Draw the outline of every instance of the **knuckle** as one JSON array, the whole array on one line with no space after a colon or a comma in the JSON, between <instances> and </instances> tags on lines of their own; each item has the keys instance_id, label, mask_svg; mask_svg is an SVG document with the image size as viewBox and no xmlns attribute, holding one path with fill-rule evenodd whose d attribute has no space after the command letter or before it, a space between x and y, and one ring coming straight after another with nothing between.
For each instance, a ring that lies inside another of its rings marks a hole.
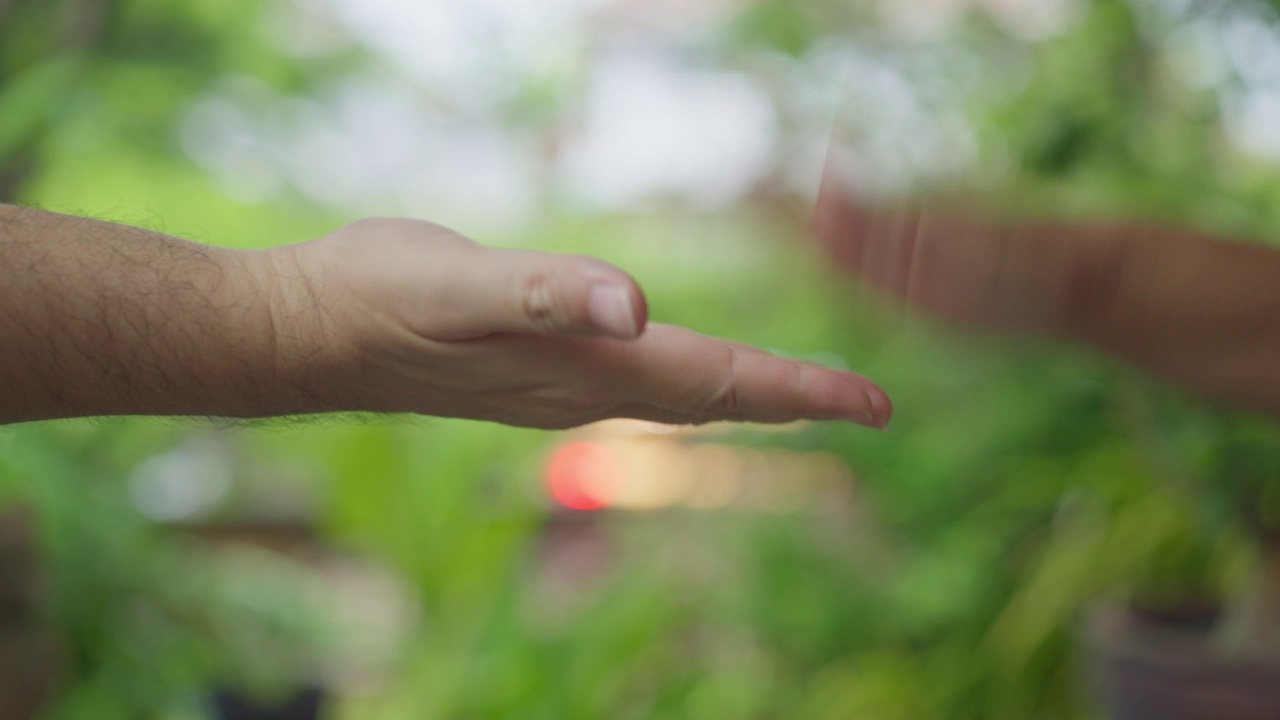
<instances>
[{"instance_id":1,"label":"knuckle","mask_svg":"<svg viewBox=\"0 0 1280 720\"><path fill-rule=\"evenodd\" d=\"M358 219L343 226L334 234L365 240L396 240L405 242L420 243L427 242L444 246L469 247L478 245L464 236L444 226L429 221L399 217L381 217L375 216Z\"/></svg>"},{"instance_id":2,"label":"knuckle","mask_svg":"<svg viewBox=\"0 0 1280 720\"><path fill-rule=\"evenodd\" d=\"M533 326L544 332L554 331L560 324L557 312L554 283L546 272L536 271L526 276L520 289L520 310Z\"/></svg>"},{"instance_id":3,"label":"knuckle","mask_svg":"<svg viewBox=\"0 0 1280 720\"><path fill-rule=\"evenodd\" d=\"M791 397L797 397L801 395L805 392L809 379L809 371L807 366L797 362L788 363L786 374L786 386Z\"/></svg>"},{"instance_id":4,"label":"knuckle","mask_svg":"<svg viewBox=\"0 0 1280 720\"><path fill-rule=\"evenodd\" d=\"M385 230L393 220L385 217L364 217L351 222L341 228L342 232L357 234L366 234Z\"/></svg>"},{"instance_id":5,"label":"knuckle","mask_svg":"<svg viewBox=\"0 0 1280 720\"><path fill-rule=\"evenodd\" d=\"M693 424L702 424L717 419L727 419L732 420L741 418L744 413L742 398L738 382L739 353L734 347L726 347L721 362L721 380L711 391L703 402L696 408L691 420Z\"/></svg>"},{"instance_id":6,"label":"knuckle","mask_svg":"<svg viewBox=\"0 0 1280 720\"><path fill-rule=\"evenodd\" d=\"M815 380L815 376L819 369L814 366L804 363L793 363L788 372L788 400L782 409L797 417L803 414Z\"/></svg>"}]
</instances>

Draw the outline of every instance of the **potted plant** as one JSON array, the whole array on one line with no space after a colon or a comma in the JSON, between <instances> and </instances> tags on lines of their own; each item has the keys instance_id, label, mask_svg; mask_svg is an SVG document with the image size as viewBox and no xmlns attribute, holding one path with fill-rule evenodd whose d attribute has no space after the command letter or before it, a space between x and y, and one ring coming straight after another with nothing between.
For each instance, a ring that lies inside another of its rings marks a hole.
<instances>
[{"instance_id":1,"label":"potted plant","mask_svg":"<svg viewBox=\"0 0 1280 720\"><path fill-rule=\"evenodd\" d=\"M1166 556L1150 558L1152 565L1166 570L1146 573L1127 603L1101 603L1086 620L1086 639L1092 683L1111 717L1120 720L1211 718L1226 720L1257 720L1280 717L1280 481L1280 429L1261 421L1221 418L1215 421L1198 460L1203 481L1198 489L1208 532L1198 537L1191 531L1162 548ZM1247 577L1238 587L1216 591L1211 580L1212 549L1205 545L1226 531L1224 522L1242 530L1252 548Z\"/></svg>"}]
</instances>

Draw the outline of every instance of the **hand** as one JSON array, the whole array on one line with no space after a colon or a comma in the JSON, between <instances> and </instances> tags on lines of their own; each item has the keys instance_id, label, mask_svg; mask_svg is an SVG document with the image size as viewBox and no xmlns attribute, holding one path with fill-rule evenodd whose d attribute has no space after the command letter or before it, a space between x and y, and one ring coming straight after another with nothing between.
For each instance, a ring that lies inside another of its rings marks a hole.
<instances>
[{"instance_id":1,"label":"hand","mask_svg":"<svg viewBox=\"0 0 1280 720\"><path fill-rule=\"evenodd\" d=\"M858 275L872 287L910 307L963 326L1006 332L1074 335L1079 327L1106 313L1116 297L1125 244L1118 242L1119 229L1099 226L1005 225L970 217L958 212L933 209L887 210L864 207L829 173L822 184L813 227L825 251L843 268Z\"/></svg>"},{"instance_id":2,"label":"hand","mask_svg":"<svg viewBox=\"0 0 1280 720\"><path fill-rule=\"evenodd\" d=\"M278 354L322 406L348 410L413 413L489 420L520 426L563 428L611 417L627 417L671 423L700 423L717 420L785 422L801 419L843 419L881 428L892 411L885 393L861 376L776 357L761 351L670 326L648 325L644 297L633 280L616 268L589 258L483 247L436 224L402 219L373 219L356 222L318 240L270 251L276 326L285 331Z\"/></svg>"},{"instance_id":3,"label":"hand","mask_svg":"<svg viewBox=\"0 0 1280 720\"><path fill-rule=\"evenodd\" d=\"M1280 316L1280 253L1275 248L1218 239L1185 230L1116 224L1000 225L934 211L890 212L863 209L829 173L819 199L814 225L823 246L840 265L912 308L970 327L1013 333L1034 333L1083 343L1215 401L1280 416L1280 337L1275 319Z\"/></svg>"}]
</instances>

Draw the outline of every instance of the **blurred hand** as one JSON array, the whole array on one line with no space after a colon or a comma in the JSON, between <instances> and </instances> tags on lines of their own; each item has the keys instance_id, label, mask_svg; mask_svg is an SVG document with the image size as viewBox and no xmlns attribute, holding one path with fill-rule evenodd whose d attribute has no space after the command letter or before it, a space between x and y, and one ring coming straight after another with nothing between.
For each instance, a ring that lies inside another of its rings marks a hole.
<instances>
[{"instance_id":1,"label":"blurred hand","mask_svg":"<svg viewBox=\"0 0 1280 720\"><path fill-rule=\"evenodd\" d=\"M814 229L825 251L844 269L853 272L874 288L912 308L961 325L996 331L1065 334L1079 317L1108 306L1115 292L1111 261L1117 246L1106 238L1111 233L1104 228L1041 226L1005 226L945 210L908 209L890 210L863 206L829 176L824 182L815 213Z\"/></svg>"},{"instance_id":2,"label":"blurred hand","mask_svg":"<svg viewBox=\"0 0 1280 720\"><path fill-rule=\"evenodd\" d=\"M1280 416L1280 325L1280 253L1275 248L1216 239L1192 232L1148 226L1092 224L1001 225L936 211L892 212L864 208L830 174L824 181L814 220L815 231L831 257L872 286L918 310L966 326L1010 333L1033 333L1085 343L1211 399Z\"/></svg>"},{"instance_id":3,"label":"blurred hand","mask_svg":"<svg viewBox=\"0 0 1280 720\"><path fill-rule=\"evenodd\" d=\"M270 271L262 275L273 287L275 324L282 332L282 361L296 366L308 393L327 408L381 412L405 412L489 420L520 426L563 428L611 417L628 417L672 423L700 423L717 420L784 422L800 419L843 419L883 428L892 410L884 392L860 376L775 357L761 351L670 326L647 325L645 299L634 281L620 270L591 258L488 248L432 223L400 219L372 219L356 222L316 241L269 251Z\"/></svg>"}]
</instances>

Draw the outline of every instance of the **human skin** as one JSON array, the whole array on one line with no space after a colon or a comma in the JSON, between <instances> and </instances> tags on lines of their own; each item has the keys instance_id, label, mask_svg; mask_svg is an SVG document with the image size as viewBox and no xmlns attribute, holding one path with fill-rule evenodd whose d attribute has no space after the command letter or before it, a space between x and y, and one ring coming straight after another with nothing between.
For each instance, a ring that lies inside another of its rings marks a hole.
<instances>
[{"instance_id":1,"label":"human skin","mask_svg":"<svg viewBox=\"0 0 1280 720\"><path fill-rule=\"evenodd\" d=\"M962 326L1005 333L1048 336L1086 344L1217 402L1280 417L1280 250L1173 229L1123 224L1002 224L965 216L953 210L883 211L864 207L833 176L827 175L817 206L813 226L825 249L844 268L909 307Z\"/></svg>"},{"instance_id":2,"label":"human skin","mask_svg":"<svg viewBox=\"0 0 1280 720\"><path fill-rule=\"evenodd\" d=\"M149 415L249 418L335 412L407 413L476 419L538 428L565 428L615 416L682 424L732 420L774 423L805 419L839 419L884 428L892 409L885 394L866 378L784 358L673 326L648 323L645 299L635 282L619 269L591 258L484 247L432 222L383 218L358 221L314 241L262 251L241 251L195 244L147 230L0 204L0 424L80 416Z\"/></svg>"}]
</instances>

